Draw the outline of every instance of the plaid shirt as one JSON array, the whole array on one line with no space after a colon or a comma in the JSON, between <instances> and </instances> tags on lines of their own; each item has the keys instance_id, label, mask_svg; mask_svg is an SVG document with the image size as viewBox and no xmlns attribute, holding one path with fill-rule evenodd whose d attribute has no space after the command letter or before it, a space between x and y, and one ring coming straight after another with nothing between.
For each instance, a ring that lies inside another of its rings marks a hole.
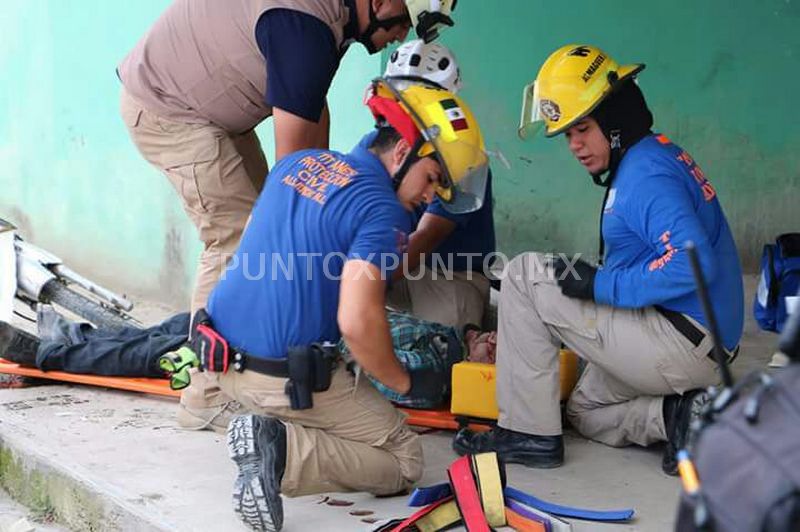
<instances>
[{"instance_id":1,"label":"plaid shirt","mask_svg":"<svg viewBox=\"0 0 800 532\"><path fill-rule=\"evenodd\" d=\"M407 369L434 369L449 373L453 364L463 360L465 352L463 342L455 328L423 320L406 313L387 311L387 315L395 353L402 366ZM449 394L449 385L443 390L442 397L437 401L421 399L411 399L392 390L367 373L368 377L378 390L391 401L404 407L419 408L432 408L440 406ZM346 359L351 358L348 348L342 339L339 343L339 349Z\"/></svg>"}]
</instances>

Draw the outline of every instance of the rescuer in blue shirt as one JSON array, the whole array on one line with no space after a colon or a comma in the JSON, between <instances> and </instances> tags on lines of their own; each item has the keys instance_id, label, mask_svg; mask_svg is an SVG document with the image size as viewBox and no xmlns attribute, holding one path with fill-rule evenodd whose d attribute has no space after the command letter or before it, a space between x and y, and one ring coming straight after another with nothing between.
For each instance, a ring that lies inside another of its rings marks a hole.
<instances>
[{"instance_id":1,"label":"rescuer in blue shirt","mask_svg":"<svg viewBox=\"0 0 800 532\"><path fill-rule=\"evenodd\" d=\"M367 102L380 128L370 147L356 147L349 155L326 150L305 150L283 158L272 170L235 255L210 297L208 310L195 315L191 342L212 381L253 415L235 417L228 430L228 448L240 471L234 487L234 510L254 530L280 530L284 518L280 493L290 496L336 491L365 491L382 495L400 492L411 486L422 475L422 451L415 434L406 428L403 416L362 376L354 377L341 361L334 344L343 338L360 368L392 390L413 398L441 397L449 375L432 369L405 370L395 356L385 311L385 287L407 244L411 211L438 196L452 212L465 213L482 207L488 167L479 128L467 105L449 91L417 85L400 90L386 80L375 80Z\"/></svg>"},{"instance_id":2,"label":"rescuer in blue shirt","mask_svg":"<svg viewBox=\"0 0 800 532\"><path fill-rule=\"evenodd\" d=\"M583 436L614 446L666 442L661 468L668 474L676 474L675 452L685 445L689 424L708 397L703 389L718 382L712 339L696 293L686 247L689 241L696 246L728 358L734 358L743 328L742 274L735 243L713 186L693 158L663 135L651 132L653 119L635 79L645 65L619 65L603 51L591 46L568 45L554 52L543 65L535 82L527 87L520 133L524 136L535 126L545 125L547 137L564 133L571 152L598 184L607 188L601 219L601 266L595 266L575 257L524 254L512 260L502 283L497 353L497 396L500 413L497 429L483 435L463 430L456 435L453 446L459 453L496 450L503 459L536 467L557 467L564 461L559 392L558 350L562 342L574 350L588 363L567 404L566 416Z\"/></svg>"}]
</instances>

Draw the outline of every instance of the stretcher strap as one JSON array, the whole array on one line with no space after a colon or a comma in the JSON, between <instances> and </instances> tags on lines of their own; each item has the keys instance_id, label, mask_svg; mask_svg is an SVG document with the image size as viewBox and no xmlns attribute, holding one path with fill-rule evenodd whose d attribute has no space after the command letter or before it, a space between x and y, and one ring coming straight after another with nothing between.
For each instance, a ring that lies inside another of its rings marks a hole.
<instances>
[{"instance_id":1,"label":"stretcher strap","mask_svg":"<svg viewBox=\"0 0 800 532\"><path fill-rule=\"evenodd\" d=\"M545 512L564 517L602 522L623 521L630 520L634 514L634 510L630 509L603 511L589 510L564 506L552 503L542 500L511 487L506 487L504 491L507 498Z\"/></svg>"},{"instance_id":2,"label":"stretcher strap","mask_svg":"<svg viewBox=\"0 0 800 532\"><path fill-rule=\"evenodd\" d=\"M509 508L505 509L508 526L518 532L551 532L545 525L540 522L529 520Z\"/></svg>"},{"instance_id":3,"label":"stretcher strap","mask_svg":"<svg viewBox=\"0 0 800 532\"><path fill-rule=\"evenodd\" d=\"M481 505L481 501L471 467L471 457L467 455L454 461L448 469L448 476L455 492L455 498L462 516L464 524L469 532L489 532L489 526Z\"/></svg>"},{"instance_id":4,"label":"stretcher strap","mask_svg":"<svg viewBox=\"0 0 800 532\"><path fill-rule=\"evenodd\" d=\"M489 532L490 528L508 525L517 530L527 532L551 532L555 518L546 514L597 521L628 521L635 512L631 509L608 511L595 511L563 506L547 502L510 487L503 488L503 473L495 453L484 453L477 455L461 457L452 463L448 470L450 482L416 489L409 500L409 506L426 506L393 528L393 532L405 532L410 531L433 532L449 527L462 521L469 532Z\"/></svg>"},{"instance_id":5,"label":"stretcher strap","mask_svg":"<svg viewBox=\"0 0 800 532\"><path fill-rule=\"evenodd\" d=\"M425 527L426 531L434 531L456 523L460 521L461 517L456 504L452 496L442 499L419 510L396 526L390 532L402 532L417 529L423 530L421 527Z\"/></svg>"},{"instance_id":6,"label":"stretcher strap","mask_svg":"<svg viewBox=\"0 0 800 532\"><path fill-rule=\"evenodd\" d=\"M559 505L545 501L520 491L512 487L506 487L504 491L507 498L548 513L564 517L605 522L606 521L628 521L634 516L634 509L626 509L606 511L591 510ZM409 501L409 506L416 507L427 505L452 495L452 488L447 482L426 487L417 488L412 494Z\"/></svg>"},{"instance_id":7,"label":"stretcher strap","mask_svg":"<svg viewBox=\"0 0 800 532\"><path fill-rule=\"evenodd\" d=\"M520 504L510 499L506 500L506 512L508 525L520 532L524 532L529 530L537 532L552 532L552 524L550 519L532 512Z\"/></svg>"},{"instance_id":8,"label":"stretcher strap","mask_svg":"<svg viewBox=\"0 0 800 532\"><path fill-rule=\"evenodd\" d=\"M449 528L461 522L462 517L455 500L450 500L419 520L415 523L416 529L420 532L435 532Z\"/></svg>"},{"instance_id":9,"label":"stretcher strap","mask_svg":"<svg viewBox=\"0 0 800 532\"><path fill-rule=\"evenodd\" d=\"M442 483L424 487L419 487L414 490L409 498L408 505L412 507L420 507L437 502L442 499L453 495L452 488L449 483Z\"/></svg>"},{"instance_id":10,"label":"stretcher strap","mask_svg":"<svg viewBox=\"0 0 800 532\"><path fill-rule=\"evenodd\" d=\"M476 454L471 457L472 470L477 484L484 514L490 526L495 527L501 527L506 525L506 517L501 474L496 452Z\"/></svg>"}]
</instances>

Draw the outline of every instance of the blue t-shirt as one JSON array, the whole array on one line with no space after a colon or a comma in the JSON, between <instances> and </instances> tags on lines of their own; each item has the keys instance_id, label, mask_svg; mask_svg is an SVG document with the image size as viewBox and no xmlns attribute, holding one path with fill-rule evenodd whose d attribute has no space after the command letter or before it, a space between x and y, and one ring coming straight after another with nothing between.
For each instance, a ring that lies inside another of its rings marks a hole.
<instances>
[{"instance_id":1,"label":"blue t-shirt","mask_svg":"<svg viewBox=\"0 0 800 532\"><path fill-rule=\"evenodd\" d=\"M607 249L604 265L597 273L594 286L595 298L598 303L627 308L639 308L656 305L688 315L707 326L700 302L695 292L695 284L685 244L690 241L695 244L719 325L724 346L731 349L737 345L741 337L744 319L742 273L735 242L713 187L689 154L662 135L650 135L628 149L619 167L603 213L603 236Z\"/></svg>"},{"instance_id":2,"label":"blue t-shirt","mask_svg":"<svg viewBox=\"0 0 800 532\"><path fill-rule=\"evenodd\" d=\"M318 122L325 105L328 90L350 40L346 40L341 48L337 48L331 29L322 21L311 15L295 10L278 8L266 11L258 20L255 30L256 41L267 63L267 83L265 103L310 121ZM354 37L352 24L355 19L355 9L350 7L351 20L345 29L345 38Z\"/></svg>"},{"instance_id":3,"label":"blue t-shirt","mask_svg":"<svg viewBox=\"0 0 800 532\"><path fill-rule=\"evenodd\" d=\"M456 224L454 231L431 253L426 256L425 262L428 267L438 266L453 271L476 271L482 273L493 263L496 243L493 212L492 177L491 170L488 176L483 206L475 212L464 214L453 214L446 210L438 196L427 206L420 206L412 215L412 232L416 229L423 215L428 213L448 219ZM367 148L378 134L374 131L364 136L359 143L360 147Z\"/></svg>"},{"instance_id":4,"label":"blue t-shirt","mask_svg":"<svg viewBox=\"0 0 800 532\"><path fill-rule=\"evenodd\" d=\"M345 262L350 259L366 260L378 267L387 280L400 261L409 229L409 216L398 201L389 176L379 159L367 150L357 148L347 155L325 150L304 150L285 157L272 169L265 187L252 210L252 216L230 265L210 296L208 310L215 327L233 346L259 357L280 358L286 356L287 348L326 340L335 342L340 339L337 317L341 273Z\"/></svg>"}]
</instances>

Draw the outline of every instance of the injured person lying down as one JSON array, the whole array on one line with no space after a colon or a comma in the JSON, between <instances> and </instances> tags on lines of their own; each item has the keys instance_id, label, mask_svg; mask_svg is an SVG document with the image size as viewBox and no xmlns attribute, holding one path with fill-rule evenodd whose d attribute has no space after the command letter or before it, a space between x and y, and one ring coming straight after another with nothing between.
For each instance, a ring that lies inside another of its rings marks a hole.
<instances>
[{"instance_id":1,"label":"injured person lying down","mask_svg":"<svg viewBox=\"0 0 800 532\"><path fill-rule=\"evenodd\" d=\"M86 322L73 322L60 315L50 305L41 305L37 314L37 336L4 322L0 322L0 358L25 366L36 367L43 371L61 371L71 373L110 376L162 378L167 377L158 362L160 357L179 348L186 343L190 320L189 313L177 314L154 326L146 329L131 327L116 329L99 329ZM390 326L395 354L406 369L434 368L449 372L453 364L466 360L485 363L495 363L496 331L483 331L475 325L467 325L462 330L423 320L408 314L388 311L387 316ZM368 375L378 390L390 400L402 406L421 408L433 408L439 406L447 399L449 389L444 390L440 399L412 399L393 391ZM344 341L339 341L338 349L344 359L350 361L349 351ZM353 371L358 371L353 362Z\"/></svg>"}]
</instances>

